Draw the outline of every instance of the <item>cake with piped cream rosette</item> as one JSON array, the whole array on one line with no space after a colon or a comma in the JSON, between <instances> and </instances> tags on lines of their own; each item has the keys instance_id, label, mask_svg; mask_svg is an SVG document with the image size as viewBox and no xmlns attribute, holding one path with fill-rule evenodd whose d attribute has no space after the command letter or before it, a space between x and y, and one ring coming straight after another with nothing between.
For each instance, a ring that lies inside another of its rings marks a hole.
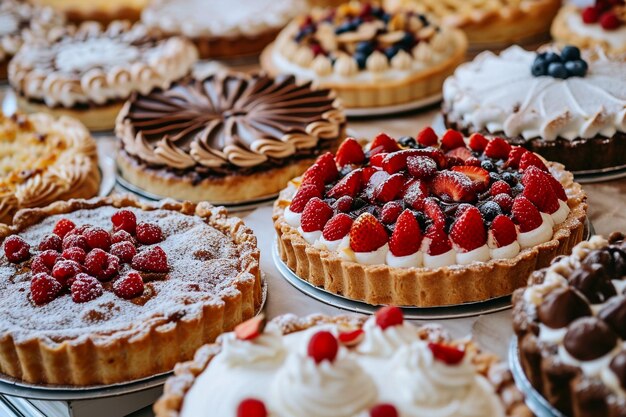
<instances>
[{"instance_id":1,"label":"cake with piped cream rosette","mask_svg":"<svg viewBox=\"0 0 626 417\"><path fill-rule=\"evenodd\" d=\"M281 32L274 43L265 50L261 57L261 66L268 72L274 74L285 73L294 75L300 80L313 80L322 86L334 89L347 108L364 108L396 105L432 97L439 94L444 80L463 60L468 44L462 32L456 29L438 26L429 16L407 11L389 13L374 3L349 2L334 9L314 9L308 14L297 18Z\"/></svg>"},{"instance_id":2,"label":"cake with piped cream rosette","mask_svg":"<svg viewBox=\"0 0 626 417\"><path fill-rule=\"evenodd\" d=\"M553 406L566 415L576 417L603 417L622 416L626 414L626 298L624 294L626 287L626 242L622 233L612 233L608 240L598 235L576 246L570 256L556 258L550 266L534 273L529 279L528 288L518 290L514 295L514 328L517 335L521 365L529 381Z\"/></svg>"},{"instance_id":3,"label":"cake with piped cream rosette","mask_svg":"<svg viewBox=\"0 0 626 417\"><path fill-rule=\"evenodd\" d=\"M207 409L221 416L290 417L402 417L435 416L446 417L479 416L499 417L532 415L524 403L522 395L515 387L510 373L495 355L483 352L471 341L452 340L444 329L428 324L416 327L404 321L402 311L396 307L385 307L367 320L345 316L332 317L317 315L299 319L292 315L278 317L266 325L260 316L237 327L234 332L225 334L214 345L207 345L198 350L193 361L178 365L174 374L165 384L164 393L154 406L157 417L189 417L204 416Z\"/></svg>"},{"instance_id":4,"label":"cake with piped cream rosette","mask_svg":"<svg viewBox=\"0 0 626 417\"><path fill-rule=\"evenodd\" d=\"M446 125L469 134L475 132L502 136L512 144L522 146L551 160L564 164L568 170L575 172L593 171L623 166L626 157L626 79L623 75L626 69L626 62L609 58L601 51L581 51L572 45L561 48L546 47L537 52L525 50L514 45L497 55L491 52L483 52L471 62L461 65L444 84L443 114Z\"/></svg>"},{"instance_id":5,"label":"cake with piped cream rosette","mask_svg":"<svg viewBox=\"0 0 626 417\"><path fill-rule=\"evenodd\" d=\"M171 371L177 362L191 359L196 349L253 316L262 304L262 283L256 238L240 219L227 216L225 210L203 203L163 201L158 205L145 205L128 197L117 196L55 203L44 208L21 210L15 217L13 226L0 226L2 252L0 259L0 372L21 381L37 384L88 386L124 382Z\"/></svg>"},{"instance_id":6,"label":"cake with piped cream rosette","mask_svg":"<svg viewBox=\"0 0 626 417\"><path fill-rule=\"evenodd\" d=\"M335 155L328 153L321 156L314 165L282 191L273 209L280 258L298 277L328 291L371 304L389 304L426 307L481 301L510 294L525 283L530 272L546 265L557 255L567 253L582 237L587 206L584 192L562 165L546 161L521 147L511 146L501 138L488 139L477 133L466 139L457 131L449 130L440 138L427 126L415 138L406 137L396 140L383 133L363 148L354 138L344 141Z\"/></svg>"}]
</instances>

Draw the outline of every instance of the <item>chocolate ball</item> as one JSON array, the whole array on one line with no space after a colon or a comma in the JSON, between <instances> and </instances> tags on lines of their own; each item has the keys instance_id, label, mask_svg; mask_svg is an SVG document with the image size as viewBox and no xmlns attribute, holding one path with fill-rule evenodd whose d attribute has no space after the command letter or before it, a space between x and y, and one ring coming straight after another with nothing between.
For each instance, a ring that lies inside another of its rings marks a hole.
<instances>
[{"instance_id":1,"label":"chocolate ball","mask_svg":"<svg viewBox=\"0 0 626 417\"><path fill-rule=\"evenodd\" d=\"M598 313L598 317L609 325L622 339L626 339L626 296L617 296L610 300Z\"/></svg>"},{"instance_id":2,"label":"chocolate ball","mask_svg":"<svg viewBox=\"0 0 626 417\"><path fill-rule=\"evenodd\" d=\"M626 390L626 351L623 350L613 358L609 366L611 370L616 376L622 388Z\"/></svg>"},{"instance_id":3,"label":"chocolate ball","mask_svg":"<svg viewBox=\"0 0 626 417\"><path fill-rule=\"evenodd\" d=\"M565 335L563 343L566 350L572 357L582 361L589 361L600 358L610 352L617 344L618 338L608 325L599 319L594 317L582 317L571 323Z\"/></svg>"},{"instance_id":4,"label":"chocolate ball","mask_svg":"<svg viewBox=\"0 0 626 417\"><path fill-rule=\"evenodd\" d=\"M610 297L616 295L616 291L609 278L602 264L596 263L591 264L582 264L580 268L576 270L570 275L569 280L570 284L582 293L587 298L590 303L595 304L604 302ZM606 252L602 252L604 254L610 259L610 255Z\"/></svg>"},{"instance_id":5,"label":"chocolate ball","mask_svg":"<svg viewBox=\"0 0 626 417\"><path fill-rule=\"evenodd\" d=\"M545 325L554 329L559 329L565 327L578 318L591 315L591 310L583 295L575 289L570 287L565 287L551 292L544 300L538 309L538 316L540 321Z\"/></svg>"}]
</instances>

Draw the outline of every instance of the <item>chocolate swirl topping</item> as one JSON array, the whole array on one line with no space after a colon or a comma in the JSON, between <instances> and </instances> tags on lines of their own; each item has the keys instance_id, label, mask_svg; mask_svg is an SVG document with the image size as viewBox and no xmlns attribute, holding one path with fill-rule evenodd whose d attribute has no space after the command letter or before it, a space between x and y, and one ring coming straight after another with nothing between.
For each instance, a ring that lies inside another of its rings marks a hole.
<instances>
[{"instance_id":1,"label":"chocolate swirl topping","mask_svg":"<svg viewBox=\"0 0 626 417\"><path fill-rule=\"evenodd\" d=\"M262 74L220 73L201 80L187 79L175 84L169 90L156 90L147 95L134 95L118 118L117 131L127 152L149 164L184 169L196 167L219 168L230 164L240 167L253 167L272 160L286 158L305 150L315 148L321 140L337 140L342 132L346 117L329 89L314 89L310 83L298 85L293 75L274 79Z\"/></svg>"}]
</instances>

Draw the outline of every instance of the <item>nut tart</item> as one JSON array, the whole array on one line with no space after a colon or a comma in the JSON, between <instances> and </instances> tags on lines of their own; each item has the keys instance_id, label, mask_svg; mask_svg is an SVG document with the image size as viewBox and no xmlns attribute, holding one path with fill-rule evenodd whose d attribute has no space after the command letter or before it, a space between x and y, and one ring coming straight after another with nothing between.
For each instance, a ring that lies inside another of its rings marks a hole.
<instances>
[{"instance_id":1,"label":"nut tart","mask_svg":"<svg viewBox=\"0 0 626 417\"><path fill-rule=\"evenodd\" d=\"M115 20L124 20L135 21L139 20L141 12L148 2L148 0L91 0L87 1L83 0L32 0L34 3L49 6L65 14L72 22L96 21L107 24Z\"/></svg>"},{"instance_id":2,"label":"nut tart","mask_svg":"<svg viewBox=\"0 0 626 417\"><path fill-rule=\"evenodd\" d=\"M18 96L18 107L28 112L42 111L55 115L68 115L79 119L91 130L113 130L116 116L125 101L135 90L147 94L154 88L167 88L174 81L188 75L197 59L197 51L189 41L179 37L164 39L157 33L139 24L131 25L126 21L116 21L105 27L95 22L86 22L77 27L69 26L51 39L37 38L26 44L15 56L9 65L9 81Z\"/></svg>"},{"instance_id":3,"label":"nut tart","mask_svg":"<svg viewBox=\"0 0 626 417\"><path fill-rule=\"evenodd\" d=\"M91 198L98 194L100 183L100 175L96 143L83 124L74 119L63 117L56 119L49 115L41 113L28 116L18 113L11 116L6 116L0 113L0 223L9 223L18 209L44 206L56 201L74 198Z\"/></svg>"},{"instance_id":4,"label":"nut tart","mask_svg":"<svg viewBox=\"0 0 626 417\"><path fill-rule=\"evenodd\" d=\"M21 0L3 0L0 4L0 80L5 80L7 77L7 69L8 63L17 52L23 43L25 39L29 39L34 36L48 36L49 32L60 29L64 23L64 19L62 15L54 12L51 8L34 6L29 2Z\"/></svg>"},{"instance_id":5,"label":"nut tart","mask_svg":"<svg viewBox=\"0 0 626 417\"><path fill-rule=\"evenodd\" d=\"M28 383L79 386L119 383L170 371L178 361L190 360L197 348L255 315L262 302L262 284L256 238L240 219L227 216L225 210L203 203L163 201L159 206L148 206L126 196L111 197L55 203L41 209L26 209L17 213L13 227L1 226L2 253L0 263L0 372Z\"/></svg>"},{"instance_id":6,"label":"nut tart","mask_svg":"<svg viewBox=\"0 0 626 417\"><path fill-rule=\"evenodd\" d=\"M431 97L440 93L443 81L463 59L467 46L466 38L461 31L436 25L428 16L405 11L389 14L381 7L367 3L349 2L335 9L313 9L310 14L298 17L282 31L272 46L267 47L261 57L261 66L271 74L284 73L294 74L299 80L314 80L322 86L334 89L347 108L366 108L396 105Z\"/></svg>"},{"instance_id":7,"label":"nut tart","mask_svg":"<svg viewBox=\"0 0 626 417\"><path fill-rule=\"evenodd\" d=\"M622 0L596 0L593 5L583 8L577 7L573 4L564 5L553 22L551 31L554 39L559 43L576 45L581 48L601 48L609 54L626 55L626 3Z\"/></svg>"},{"instance_id":8,"label":"nut tart","mask_svg":"<svg viewBox=\"0 0 626 417\"><path fill-rule=\"evenodd\" d=\"M122 110L117 121L116 133L121 140L118 162L122 175L126 180L151 193L172 198L230 204L276 195L290 179L304 172L322 152L336 149L339 140L344 139L345 117L341 106L330 90L314 88L310 83L299 84L292 76L271 77L261 74L248 74L232 72L220 72L203 79L189 79L173 84L168 90L156 90L147 95L135 94Z\"/></svg>"},{"instance_id":9,"label":"nut tart","mask_svg":"<svg viewBox=\"0 0 626 417\"><path fill-rule=\"evenodd\" d=\"M501 138L487 139L477 133L466 140L458 131L449 130L440 138L427 126L415 138L405 136L398 141L383 133L363 148L352 138L343 142L335 155L325 154L299 178L294 179L280 195L274 206L274 220L281 260L300 278L316 286L345 297L375 305L384 304L424 307L442 306L481 301L512 294L514 290L525 285L529 273L548 264L557 255L567 253L581 240L587 207L585 194L562 165L544 161L535 154L520 147L513 147Z\"/></svg>"},{"instance_id":10,"label":"nut tart","mask_svg":"<svg viewBox=\"0 0 626 417\"><path fill-rule=\"evenodd\" d=\"M570 256L556 258L551 265L531 275L528 288L518 290L514 295L514 328L518 338L520 360L524 371L534 388L539 392L556 408L566 415L576 417L598 417L621 416L626 415L626 353L624 341L626 337L626 299L624 295L626 271L626 244L623 233L613 233L608 240L596 235L589 241L577 245Z\"/></svg>"},{"instance_id":11,"label":"nut tart","mask_svg":"<svg viewBox=\"0 0 626 417\"><path fill-rule=\"evenodd\" d=\"M515 386L510 373L495 355L483 352L470 340L451 340L444 328L429 324L416 327L404 321L399 307L385 307L367 320L346 316L331 317L319 315L298 318L292 315L282 316L265 325L260 316L237 327L234 332L222 335L216 344L206 345L197 351L193 361L177 365L174 376L166 382L164 393L154 406L157 417L193 417L206 415L208 408L220 416L291 417L384 417L437 416L441 417L484 416L495 417L532 415L526 407L522 396Z\"/></svg>"},{"instance_id":12,"label":"nut tart","mask_svg":"<svg viewBox=\"0 0 626 417\"><path fill-rule=\"evenodd\" d=\"M491 52L483 52L471 62L461 65L444 84L443 114L447 127L458 129L467 134L476 132L501 136L514 145L520 145L551 160L564 164L568 170L576 172L593 171L625 165L626 156L626 79L623 75L626 70L626 62L609 58L600 51L586 51L582 54L576 46L566 46L561 49L547 48L534 52L514 46L497 55Z\"/></svg>"},{"instance_id":13,"label":"nut tart","mask_svg":"<svg viewBox=\"0 0 626 417\"><path fill-rule=\"evenodd\" d=\"M548 38L550 25L561 5L561 0L391 0L385 0L384 4L393 10L401 7L436 16L443 24L462 29L468 37L470 49L485 49L485 47L504 46L516 43L525 43Z\"/></svg>"},{"instance_id":14,"label":"nut tart","mask_svg":"<svg viewBox=\"0 0 626 417\"><path fill-rule=\"evenodd\" d=\"M293 18L307 9L308 5L306 0L239 0L235 6L231 3L218 0L153 0L142 14L142 21L151 28L159 29L167 34L184 36L192 40L198 48L201 58L234 58L259 54L276 36L281 29Z\"/></svg>"}]
</instances>

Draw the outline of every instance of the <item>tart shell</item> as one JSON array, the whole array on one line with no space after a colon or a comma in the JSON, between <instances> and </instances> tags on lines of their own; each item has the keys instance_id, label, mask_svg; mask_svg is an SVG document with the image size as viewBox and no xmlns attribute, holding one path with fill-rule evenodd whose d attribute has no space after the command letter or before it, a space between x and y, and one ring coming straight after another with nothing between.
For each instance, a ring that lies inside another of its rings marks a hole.
<instances>
[{"instance_id":1,"label":"tart shell","mask_svg":"<svg viewBox=\"0 0 626 417\"><path fill-rule=\"evenodd\" d=\"M534 271L548 265L555 256L569 253L573 247L583 239L584 225L587 210L586 197L580 185L574 182L572 174L564 170L562 164L548 163L552 172L563 184L569 199L568 204L571 210L566 220L555 228L552 240L522 251L513 259L495 259L485 263L476 263L466 266L455 266L432 269L426 268L396 268L385 265L365 265L344 260L334 252L316 248L306 242L295 228L291 227L284 219L284 212L296 190L293 184L282 192L274 206L274 226L278 235L278 248L281 259L297 276L313 285L342 296L374 305L390 304L399 306L432 307L483 301L512 294L516 289L525 286L529 275Z\"/></svg>"},{"instance_id":2,"label":"tart shell","mask_svg":"<svg viewBox=\"0 0 626 417\"><path fill-rule=\"evenodd\" d=\"M201 59L218 58L234 58L250 56L259 54L263 49L274 40L279 32L279 30L270 30L260 34L255 37L247 37L243 36L234 38L224 37L211 38L205 37L194 38L192 39L198 50Z\"/></svg>"},{"instance_id":3,"label":"tart shell","mask_svg":"<svg viewBox=\"0 0 626 417\"><path fill-rule=\"evenodd\" d=\"M0 225L0 241L11 234L17 233L51 215L69 213L82 209L94 209L101 206L136 207L145 210L164 209L202 217L210 226L231 237L238 247L240 256L240 269L236 284L202 305L195 314L189 314L182 317L155 316L148 322L129 323L128 328L99 334L95 333L80 341L72 340L53 341L49 338L35 337L20 343L15 342L10 333L0 334L0 372L30 383L80 386L119 383L171 371L177 362L191 358L198 347L214 340L223 332L231 330L239 323L254 316L262 304L262 280L259 267L259 251L256 246L256 238L240 219L228 217L224 208L216 208L207 203L194 204L189 202L163 201L159 207L145 205L130 197L117 196L86 200L72 200L68 202L58 202L44 208L22 210L16 216L12 227Z\"/></svg>"}]
</instances>

